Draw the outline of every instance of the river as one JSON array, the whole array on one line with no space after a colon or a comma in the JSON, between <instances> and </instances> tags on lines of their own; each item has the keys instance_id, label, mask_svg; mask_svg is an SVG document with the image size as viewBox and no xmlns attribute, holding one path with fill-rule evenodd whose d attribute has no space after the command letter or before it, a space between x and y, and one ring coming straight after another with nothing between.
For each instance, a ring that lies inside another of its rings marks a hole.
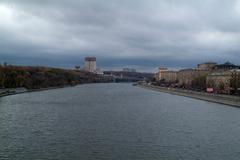
<instances>
[{"instance_id":1,"label":"river","mask_svg":"<svg viewBox=\"0 0 240 160\"><path fill-rule=\"evenodd\" d=\"M96 160L172 160L240 160L240 109L232 107L174 95L148 90L128 84L90 84L67 88L21 94L0 98L0 160L7 160Z\"/></svg>"}]
</instances>

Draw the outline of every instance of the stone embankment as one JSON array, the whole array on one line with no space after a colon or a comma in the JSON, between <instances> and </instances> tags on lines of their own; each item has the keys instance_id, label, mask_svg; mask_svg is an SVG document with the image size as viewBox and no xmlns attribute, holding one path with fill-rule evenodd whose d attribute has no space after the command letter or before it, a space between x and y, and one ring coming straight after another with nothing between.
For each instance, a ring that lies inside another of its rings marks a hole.
<instances>
[{"instance_id":1,"label":"stone embankment","mask_svg":"<svg viewBox=\"0 0 240 160\"><path fill-rule=\"evenodd\" d=\"M219 94L215 94L203 92L200 92L188 90L173 88L169 88L157 86L141 84L138 86L145 88L158 91L167 93L176 95L188 97L198 99L222 104L227 105L238 107L240 107L240 96L223 95Z\"/></svg>"}]
</instances>

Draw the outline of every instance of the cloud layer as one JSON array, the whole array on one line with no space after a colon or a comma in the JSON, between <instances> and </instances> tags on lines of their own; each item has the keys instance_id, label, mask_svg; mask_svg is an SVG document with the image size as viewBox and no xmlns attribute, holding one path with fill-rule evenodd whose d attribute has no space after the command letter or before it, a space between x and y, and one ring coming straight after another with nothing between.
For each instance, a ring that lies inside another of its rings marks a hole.
<instances>
[{"instance_id":1,"label":"cloud layer","mask_svg":"<svg viewBox=\"0 0 240 160\"><path fill-rule=\"evenodd\" d=\"M143 65L149 68L160 65L167 65L171 67L193 66L196 63L211 60L222 61L229 60L236 63L240 62L240 0L174 0L106 0L102 1L96 0L43 0L39 1L27 0L1 0L0 5L0 59L6 60L10 60L14 63L24 64L33 63L48 65L57 64L61 66L74 65L74 63L80 63L80 59L87 55L94 55L100 59L100 66L105 67L138 66Z\"/></svg>"}]
</instances>

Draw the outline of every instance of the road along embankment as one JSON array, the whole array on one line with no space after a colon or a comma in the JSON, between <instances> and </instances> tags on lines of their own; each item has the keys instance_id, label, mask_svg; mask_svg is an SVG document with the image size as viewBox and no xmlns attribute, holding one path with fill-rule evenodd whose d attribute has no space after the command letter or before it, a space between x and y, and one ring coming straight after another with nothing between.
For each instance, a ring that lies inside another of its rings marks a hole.
<instances>
[{"instance_id":1,"label":"road along embankment","mask_svg":"<svg viewBox=\"0 0 240 160\"><path fill-rule=\"evenodd\" d=\"M214 94L202 92L200 92L188 90L173 88L169 88L157 86L149 85L144 85L140 84L142 85L137 85L143 88L145 88L153 90L167 93L176 95L188 97L198 99L221 104L233 106L238 107L240 107L240 96L223 95L219 94Z\"/></svg>"}]
</instances>

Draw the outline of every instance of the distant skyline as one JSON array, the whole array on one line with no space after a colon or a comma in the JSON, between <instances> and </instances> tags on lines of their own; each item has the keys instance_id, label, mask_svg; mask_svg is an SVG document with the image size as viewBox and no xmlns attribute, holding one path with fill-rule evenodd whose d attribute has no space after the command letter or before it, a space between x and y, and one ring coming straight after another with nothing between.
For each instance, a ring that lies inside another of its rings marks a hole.
<instances>
[{"instance_id":1,"label":"distant skyline","mask_svg":"<svg viewBox=\"0 0 240 160\"><path fill-rule=\"evenodd\" d=\"M105 69L120 69L126 67L131 67L141 71L154 71L160 66L166 66L172 68L194 67L199 63L210 61L221 63L228 61L239 65L240 59L240 0L149 0L51 0L0 0L0 63L7 62L11 64L22 65L41 65L70 68L76 65L83 66L84 56L96 56L98 67Z\"/></svg>"}]
</instances>

